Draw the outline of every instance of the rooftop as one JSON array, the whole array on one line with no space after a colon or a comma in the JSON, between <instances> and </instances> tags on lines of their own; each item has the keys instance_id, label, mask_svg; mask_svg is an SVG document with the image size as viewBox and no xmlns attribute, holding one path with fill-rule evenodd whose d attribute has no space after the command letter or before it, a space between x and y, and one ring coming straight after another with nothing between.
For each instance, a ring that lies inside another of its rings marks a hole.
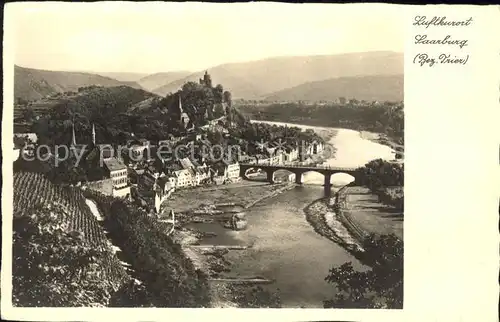
<instances>
[{"instance_id":1,"label":"rooftop","mask_svg":"<svg viewBox=\"0 0 500 322\"><path fill-rule=\"evenodd\" d=\"M180 159L179 161L184 169L189 169L194 167L194 166L190 159L188 158L182 158L184 159Z\"/></svg>"},{"instance_id":2,"label":"rooftop","mask_svg":"<svg viewBox=\"0 0 500 322\"><path fill-rule=\"evenodd\" d=\"M119 160L115 158L110 158L112 159L104 160L104 164L105 164L109 171L116 171L123 170L127 169L126 165L122 162Z\"/></svg>"}]
</instances>

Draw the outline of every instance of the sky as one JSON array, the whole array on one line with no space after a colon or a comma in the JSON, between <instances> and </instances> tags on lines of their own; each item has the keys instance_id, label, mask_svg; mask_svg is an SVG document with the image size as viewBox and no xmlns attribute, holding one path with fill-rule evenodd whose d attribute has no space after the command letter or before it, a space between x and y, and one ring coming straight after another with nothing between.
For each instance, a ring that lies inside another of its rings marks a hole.
<instances>
[{"instance_id":1,"label":"sky","mask_svg":"<svg viewBox=\"0 0 500 322\"><path fill-rule=\"evenodd\" d=\"M6 23L5 32L12 36L15 64L25 67L53 70L150 73L185 70L196 71L225 63L251 61L277 56L323 55L383 50L403 52L404 46L403 7L383 4L300 4L266 3L216 4L204 3L122 3L118 2L84 3L42 3L10 3L5 10Z\"/></svg>"}]
</instances>

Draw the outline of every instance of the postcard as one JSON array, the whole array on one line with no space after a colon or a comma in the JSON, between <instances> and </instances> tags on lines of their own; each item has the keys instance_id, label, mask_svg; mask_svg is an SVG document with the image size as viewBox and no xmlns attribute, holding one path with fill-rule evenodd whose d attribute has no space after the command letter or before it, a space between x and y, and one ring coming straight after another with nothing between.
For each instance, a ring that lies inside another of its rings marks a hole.
<instances>
[{"instance_id":1,"label":"postcard","mask_svg":"<svg viewBox=\"0 0 500 322\"><path fill-rule=\"evenodd\" d=\"M4 32L4 103L2 125L3 181L2 317L17 320L60 321L93 320L198 320L347 321L487 321L496 319L498 300L498 221L497 160L499 106L500 42L494 32L500 28L499 6L411 6L384 4L343 4L107 2L81 3L31 2L6 4Z\"/></svg>"}]
</instances>

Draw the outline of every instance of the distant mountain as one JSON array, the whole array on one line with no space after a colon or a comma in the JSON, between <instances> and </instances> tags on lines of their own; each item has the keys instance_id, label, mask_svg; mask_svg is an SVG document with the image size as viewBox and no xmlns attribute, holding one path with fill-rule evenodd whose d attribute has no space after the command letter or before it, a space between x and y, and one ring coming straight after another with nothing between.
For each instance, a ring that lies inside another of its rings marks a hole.
<instances>
[{"instance_id":1,"label":"distant mountain","mask_svg":"<svg viewBox=\"0 0 500 322\"><path fill-rule=\"evenodd\" d=\"M141 86L150 91L162 86L186 77L192 74L192 72L186 71L175 71L173 72L167 72L151 74L141 78L136 81L141 85Z\"/></svg>"},{"instance_id":2,"label":"distant mountain","mask_svg":"<svg viewBox=\"0 0 500 322\"><path fill-rule=\"evenodd\" d=\"M300 100L307 101L317 101L324 100L331 101L343 97L347 99L353 99L371 101L402 101L404 97L404 75L386 75L382 76L379 75L375 76L344 77L306 83L273 93L266 97L266 100L273 101L296 101Z\"/></svg>"},{"instance_id":3,"label":"distant mountain","mask_svg":"<svg viewBox=\"0 0 500 322\"><path fill-rule=\"evenodd\" d=\"M107 77L112 78L122 82L136 82L142 78L147 76L149 74L145 73L138 73L118 72L98 72L94 73L105 77Z\"/></svg>"},{"instance_id":4,"label":"distant mountain","mask_svg":"<svg viewBox=\"0 0 500 322\"><path fill-rule=\"evenodd\" d=\"M120 86L125 85L134 88L141 89L141 86L134 82L121 82L115 79L94 74L77 72L51 71L34 69L15 66L14 77L14 94L15 98L20 98L26 100L37 100L49 95L71 91L77 91L79 87L84 87L94 85L107 87L114 86Z\"/></svg>"},{"instance_id":5,"label":"distant mountain","mask_svg":"<svg viewBox=\"0 0 500 322\"><path fill-rule=\"evenodd\" d=\"M220 65L207 69L215 84L224 84L224 89L231 91L233 98L260 99L269 94L310 82L342 77L382 75L399 75L404 73L404 67L403 54L394 52L367 52L365 53L353 53L334 55L288 57L278 57L255 61L240 63L232 63ZM154 89L153 92L162 95L178 90L187 81L198 81L203 75L203 70Z\"/></svg>"}]
</instances>

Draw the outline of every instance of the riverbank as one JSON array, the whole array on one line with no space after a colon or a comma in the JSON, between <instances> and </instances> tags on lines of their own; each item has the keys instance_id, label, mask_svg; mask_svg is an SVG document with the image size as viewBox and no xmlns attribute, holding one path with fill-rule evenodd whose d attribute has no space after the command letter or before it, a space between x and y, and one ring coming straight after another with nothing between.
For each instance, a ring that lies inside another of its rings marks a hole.
<instances>
[{"instance_id":1,"label":"riverbank","mask_svg":"<svg viewBox=\"0 0 500 322\"><path fill-rule=\"evenodd\" d=\"M266 183L245 181L246 184L237 183L232 186L219 186L218 189L199 189L179 190L173 193L168 200L168 205L165 209L172 209L176 212L188 212L206 205L210 205L222 203L233 203L240 204L247 208L266 198L274 196L285 188L294 184L288 183L272 184Z\"/></svg>"},{"instance_id":2,"label":"riverbank","mask_svg":"<svg viewBox=\"0 0 500 322\"><path fill-rule=\"evenodd\" d=\"M402 151L400 152L403 152L405 147L394 140L390 139L387 135L379 133L374 132L364 131L363 130L358 132L360 132L360 137L363 139L376 143L387 146L395 150L397 149L401 149Z\"/></svg>"},{"instance_id":3,"label":"riverbank","mask_svg":"<svg viewBox=\"0 0 500 322\"><path fill-rule=\"evenodd\" d=\"M336 203L335 198L322 198L315 201L304 209L306 219L316 232L326 238L327 238L343 247L349 251L355 251L361 249L360 243L353 237L351 235L347 229L338 217L337 213L333 209L333 205Z\"/></svg>"},{"instance_id":4,"label":"riverbank","mask_svg":"<svg viewBox=\"0 0 500 322\"><path fill-rule=\"evenodd\" d=\"M379 199L376 194L372 193L367 187L347 187L343 192L344 204L341 210L346 219L350 221L361 230L368 233L385 234L393 234L402 240L403 236L404 216L402 211L396 208L382 203Z\"/></svg>"},{"instance_id":5,"label":"riverbank","mask_svg":"<svg viewBox=\"0 0 500 322\"><path fill-rule=\"evenodd\" d=\"M252 285L263 279L255 278L238 285L230 284L231 280L224 280L223 274L231 271L232 263L225 258L231 247L218 245L200 245L201 240L205 237L205 233L189 228L184 225L204 217L209 223L215 220L211 214L189 214L202 206L222 204L238 206L247 209L266 199L274 197L295 187L295 183L272 184L252 184L226 187L219 189L195 189L183 191L169 200L169 207L177 210L183 209L185 213L179 214L183 226L177 228L172 236L173 240L181 246L184 253L192 262L194 266L208 276L210 290L211 308L247 307L246 301ZM247 247L233 247L237 250L230 251L244 251Z\"/></svg>"},{"instance_id":6,"label":"riverbank","mask_svg":"<svg viewBox=\"0 0 500 322\"><path fill-rule=\"evenodd\" d=\"M362 250L361 245L365 237L370 233L383 234L388 234L392 233L402 240L403 236L403 214L398 212L394 212L394 209L379 202L374 194L370 193L369 189L365 187L351 187L345 186L337 192L336 197L318 199L305 208L306 219L313 227L317 233L327 238L340 245L349 251L353 251L356 256L356 251Z\"/></svg>"}]
</instances>

